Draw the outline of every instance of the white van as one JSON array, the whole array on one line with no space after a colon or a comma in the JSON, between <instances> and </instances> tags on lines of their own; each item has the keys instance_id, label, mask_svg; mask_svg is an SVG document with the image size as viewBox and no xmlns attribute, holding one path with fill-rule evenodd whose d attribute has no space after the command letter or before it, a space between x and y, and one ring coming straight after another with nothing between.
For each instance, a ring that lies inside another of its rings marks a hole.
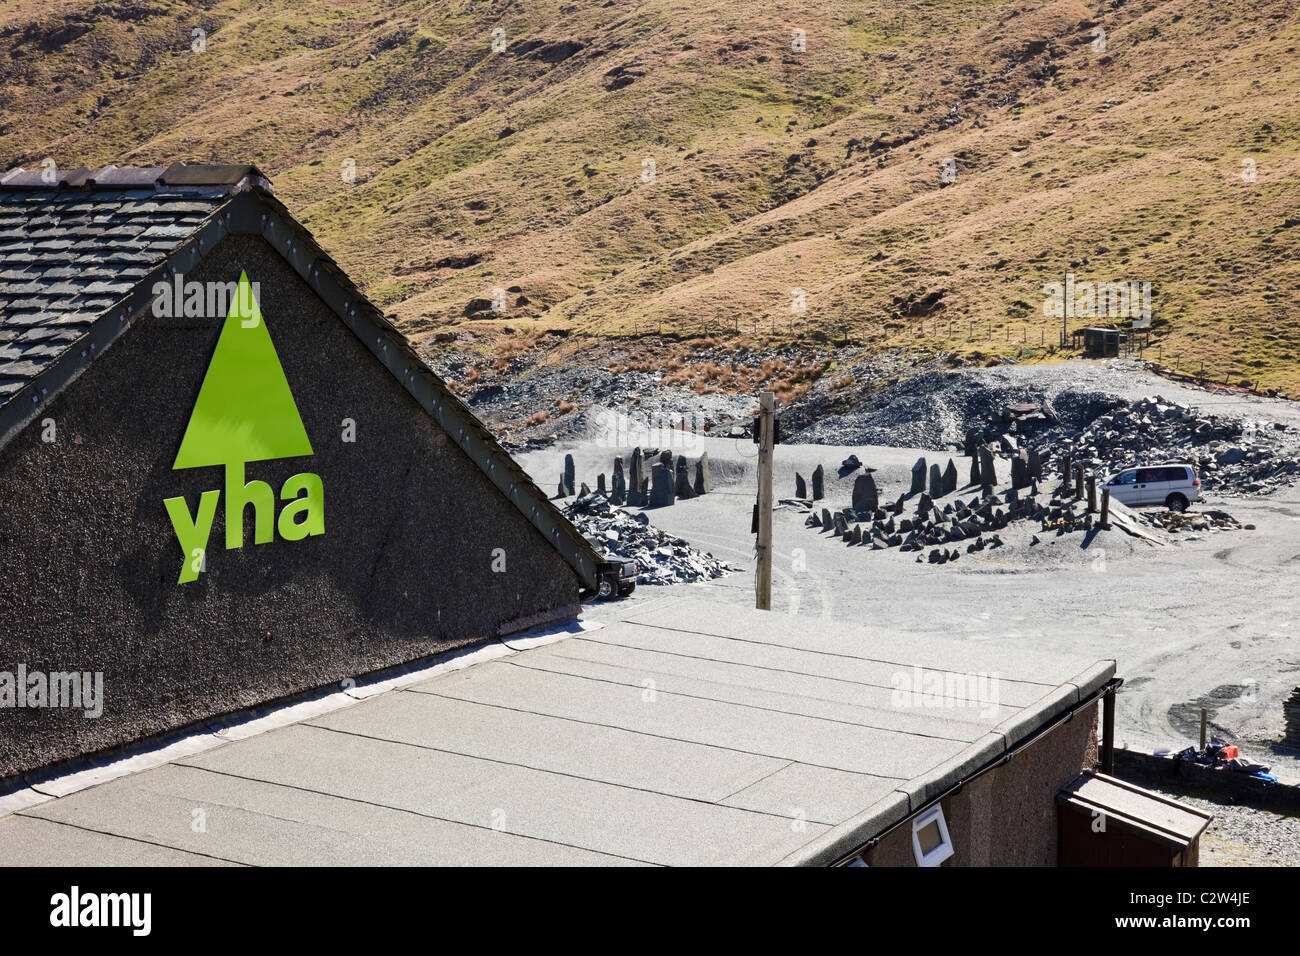
<instances>
[{"instance_id":1,"label":"white van","mask_svg":"<svg viewBox=\"0 0 1300 956\"><path fill-rule=\"evenodd\" d=\"M1125 470L1108 479L1103 487L1109 490L1112 498L1128 506L1161 505L1173 511L1181 511L1200 498L1200 482L1193 467L1187 464L1171 463Z\"/></svg>"}]
</instances>

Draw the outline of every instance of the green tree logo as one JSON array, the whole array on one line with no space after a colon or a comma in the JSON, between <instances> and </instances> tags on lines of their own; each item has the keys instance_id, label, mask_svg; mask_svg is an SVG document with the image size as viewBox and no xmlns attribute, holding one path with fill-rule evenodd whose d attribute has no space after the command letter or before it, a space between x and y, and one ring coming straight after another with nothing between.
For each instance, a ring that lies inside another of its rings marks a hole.
<instances>
[{"instance_id":1,"label":"green tree logo","mask_svg":"<svg viewBox=\"0 0 1300 956\"><path fill-rule=\"evenodd\" d=\"M238 289L214 351L172 469L182 469L233 464L313 455L313 450L246 273L241 273Z\"/></svg>"},{"instance_id":2,"label":"green tree logo","mask_svg":"<svg viewBox=\"0 0 1300 956\"><path fill-rule=\"evenodd\" d=\"M226 548L242 548L244 507L254 505L256 545L272 542L275 500L271 487L262 481L244 482L246 463L314 455L313 449L246 273L242 273L235 297L225 320L173 466L173 470L220 466L226 470ZM178 583L194 581L205 567L206 548L221 491L203 492L197 513L192 516L184 497L167 498L164 503L185 556ZM291 541L324 532L323 486L318 475L304 473L288 478L281 490L281 500L289 501L275 523L282 537Z\"/></svg>"}]
</instances>

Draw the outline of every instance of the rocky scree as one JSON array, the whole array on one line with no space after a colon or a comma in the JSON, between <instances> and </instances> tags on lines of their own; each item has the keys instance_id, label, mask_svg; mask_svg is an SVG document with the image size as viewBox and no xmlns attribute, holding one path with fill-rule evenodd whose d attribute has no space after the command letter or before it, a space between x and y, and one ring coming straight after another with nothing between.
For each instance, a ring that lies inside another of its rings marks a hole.
<instances>
[{"instance_id":1,"label":"rocky scree","mask_svg":"<svg viewBox=\"0 0 1300 956\"><path fill-rule=\"evenodd\" d=\"M734 570L708 553L692 547L684 540L652 526L644 513L633 514L611 505L602 494L594 493L577 498L563 508L563 513L598 551L624 561L634 560L638 566L637 585L688 583L716 578Z\"/></svg>"},{"instance_id":2,"label":"rocky scree","mask_svg":"<svg viewBox=\"0 0 1300 956\"><path fill-rule=\"evenodd\" d=\"M1158 396L1123 404L1096 418L1080 434L1062 441L1043 441L1040 446L1045 460L1058 469L1065 455L1100 477L1131 467L1169 462L1193 464L1202 483L1202 490L1226 495L1267 494L1294 482L1300 473L1300 461L1295 457L1294 440L1285 424L1278 422L1239 421L1231 418L1198 413L1193 407L1168 401Z\"/></svg>"}]
</instances>

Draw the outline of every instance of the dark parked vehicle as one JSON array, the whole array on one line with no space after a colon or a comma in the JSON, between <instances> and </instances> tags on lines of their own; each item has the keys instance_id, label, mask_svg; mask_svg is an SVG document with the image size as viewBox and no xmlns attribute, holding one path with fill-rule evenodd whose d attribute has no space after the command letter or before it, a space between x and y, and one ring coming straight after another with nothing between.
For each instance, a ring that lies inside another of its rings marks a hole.
<instances>
[{"instance_id":1,"label":"dark parked vehicle","mask_svg":"<svg viewBox=\"0 0 1300 956\"><path fill-rule=\"evenodd\" d=\"M634 591L638 574L638 567L635 561L627 560L611 555L607 555L607 560L601 563L598 569L598 588L594 596L597 600L607 600L628 595Z\"/></svg>"}]
</instances>

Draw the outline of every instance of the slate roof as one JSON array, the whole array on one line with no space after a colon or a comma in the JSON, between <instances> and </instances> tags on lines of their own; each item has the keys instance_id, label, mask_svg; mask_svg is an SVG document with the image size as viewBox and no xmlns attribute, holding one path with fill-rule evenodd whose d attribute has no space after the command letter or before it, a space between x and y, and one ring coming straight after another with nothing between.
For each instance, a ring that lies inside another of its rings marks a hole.
<instances>
[{"instance_id":1,"label":"slate roof","mask_svg":"<svg viewBox=\"0 0 1300 956\"><path fill-rule=\"evenodd\" d=\"M0 406L13 399L87 332L93 322L107 312L225 202L229 193L228 185L171 185L166 178L168 167L126 171L109 167L91 174L85 169L63 174L54 184L41 180L42 172L13 171L0 177Z\"/></svg>"},{"instance_id":2,"label":"slate roof","mask_svg":"<svg viewBox=\"0 0 1300 956\"><path fill-rule=\"evenodd\" d=\"M588 587L594 587L600 557L462 402L431 371L408 342L350 280L274 195L270 181L253 165L177 165L165 167L80 169L47 175L42 171L14 170L0 175L0 449L38 415L39 411L150 308L154 282L189 272L226 234L259 234L275 248L534 526L561 553Z\"/></svg>"}]
</instances>

